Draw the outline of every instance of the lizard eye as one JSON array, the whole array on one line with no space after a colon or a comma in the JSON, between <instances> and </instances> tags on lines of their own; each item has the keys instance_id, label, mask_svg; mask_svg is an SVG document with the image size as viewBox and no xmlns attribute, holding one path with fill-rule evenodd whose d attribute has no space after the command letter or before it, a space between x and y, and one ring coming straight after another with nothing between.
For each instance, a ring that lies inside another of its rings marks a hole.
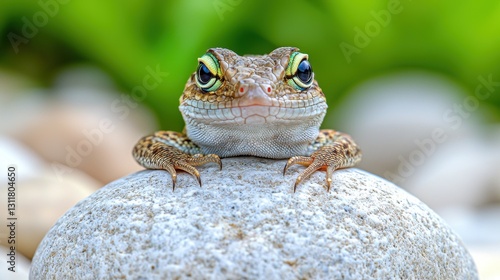
<instances>
[{"instance_id":1,"label":"lizard eye","mask_svg":"<svg viewBox=\"0 0 500 280\"><path fill-rule=\"evenodd\" d=\"M289 63L285 73L288 80L288 84L298 90L304 90L308 88L312 85L314 78L314 74L311 66L308 60L308 55L299 52L295 52L291 54Z\"/></svg>"},{"instance_id":2,"label":"lizard eye","mask_svg":"<svg viewBox=\"0 0 500 280\"><path fill-rule=\"evenodd\" d=\"M217 59L213 54L207 53L198 59L199 64L196 73L195 73L197 85L205 92L212 92L217 90L222 84L221 78L222 74L219 63Z\"/></svg>"}]
</instances>

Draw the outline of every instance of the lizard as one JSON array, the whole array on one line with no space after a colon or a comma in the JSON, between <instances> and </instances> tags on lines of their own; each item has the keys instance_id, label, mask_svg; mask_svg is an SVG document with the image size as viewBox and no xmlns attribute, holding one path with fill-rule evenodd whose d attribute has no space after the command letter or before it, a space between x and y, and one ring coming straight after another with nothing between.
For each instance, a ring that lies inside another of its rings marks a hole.
<instances>
[{"instance_id":1,"label":"lizard","mask_svg":"<svg viewBox=\"0 0 500 280\"><path fill-rule=\"evenodd\" d=\"M196 70L189 78L180 99L179 109L185 122L184 132L166 131L158 131L140 139L133 149L133 156L137 162L145 168L166 170L170 173L174 191L177 177L176 170L182 170L194 176L201 187L200 175L196 167L212 162L222 168L221 158L237 156L251 156L278 159L288 159L283 171L284 176L290 166L297 164L307 166L296 179L293 188L294 193L302 181L318 170L326 170L326 187L329 192L332 181L332 174L335 170L354 166L361 160L362 152L350 135L335 130L319 129L328 108L325 96L314 77L314 73L307 54L301 52L296 47L280 47L265 55L252 55L240 56L231 50L223 48L211 48L199 58Z\"/></svg>"}]
</instances>

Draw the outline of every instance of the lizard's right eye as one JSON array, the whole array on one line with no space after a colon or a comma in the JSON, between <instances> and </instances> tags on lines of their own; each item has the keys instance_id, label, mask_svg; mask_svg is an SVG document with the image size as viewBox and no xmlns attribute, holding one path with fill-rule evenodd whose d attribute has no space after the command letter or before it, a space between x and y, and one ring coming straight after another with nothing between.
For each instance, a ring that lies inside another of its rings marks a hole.
<instances>
[{"instance_id":1,"label":"lizard's right eye","mask_svg":"<svg viewBox=\"0 0 500 280\"><path fill-rule=\"evenodd\" d=\"M221 79L222 75L219 63L215 56L210 53L207 53L198 59L199 63L196 73L195 73L197 85L205 92L212 92L217 90L222 84Z\"/></svg>"}]
</instances>

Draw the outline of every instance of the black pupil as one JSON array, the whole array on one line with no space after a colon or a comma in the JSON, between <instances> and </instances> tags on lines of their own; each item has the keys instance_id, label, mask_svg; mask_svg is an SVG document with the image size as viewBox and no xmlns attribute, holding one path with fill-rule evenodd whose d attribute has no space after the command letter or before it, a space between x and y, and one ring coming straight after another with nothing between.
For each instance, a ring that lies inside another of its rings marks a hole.
<instances>
[{"instance_id":1,"label":"black pupil","mask_svg":"<svg viewBox=\"0 0 500 280\"><path fill-rule=\"evenodd\" d=\"M310 64L307 60L302 60L299 65L297 71L296 75L302 82L306 83L310 82L310 81L312 77L312 68Z\"/></svg>"},{"instance_id":2,"label":"black pupil","mask_svg":"<svg viewBox=\"0 0 500 280\"><path fill-rule=\"evenodd\" d=\"M206 65L202 63L201 62L198 68L198 79L200 83L205 84L209 82L213 77L212 73L211 73Z\"/></svg>"}]
</instances>

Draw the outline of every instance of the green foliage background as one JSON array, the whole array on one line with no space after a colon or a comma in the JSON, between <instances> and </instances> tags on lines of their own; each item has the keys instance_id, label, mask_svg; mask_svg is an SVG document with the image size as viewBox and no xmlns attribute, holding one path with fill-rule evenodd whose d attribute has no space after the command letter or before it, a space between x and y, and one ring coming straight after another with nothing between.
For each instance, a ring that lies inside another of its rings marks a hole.
<instances>
[{"instance_id":1,"label":"green foliage background","mask_svg":"<svg viewBox=\"0 0 500 280\"><path fill-rule=\"evenodd\" d=\"M351 56L352 60L349 64L339 46L343 41L354 46L355 27L365 30L366 25L374 20L373 13L386 10L393 0L349 1L283 1L241 0L175 1L65 0L66 4L60 4L55 0L1 0L0 5L0 63L4 67L31 77L41 85L49 86L56 74L67 65L84 62L96 65L107 71L117 81L124 92L130 92L134 86L142 84L146 66L158 67L169 74L168 78L143 101L156 112L163 128L180 130L183 125L180 113L175 109L186 80L196 67L196 58L202 55L207 48L217 46L229 48L239 53L267 53L277 47L292 45L309 54L317 79L329 99L330 110L335 109L335 103L353 87L365 79L386 73L410 69L421 69L442 74L455 81L472 95L477 84L477 76L493 74L493 80L500 81L500 2L496 0L469 1L453 0L399 0L403 12L392 15L388 26L382 26L366 47ZM52 5L54 13L29 41L20 45L17 54L11 44L9 34L23 35L25 20L33 21L35 16L42 11L44 6ZM485 102L490 105L490 121L499 121L500 90Z\"/></svg>"}]
</instances>

